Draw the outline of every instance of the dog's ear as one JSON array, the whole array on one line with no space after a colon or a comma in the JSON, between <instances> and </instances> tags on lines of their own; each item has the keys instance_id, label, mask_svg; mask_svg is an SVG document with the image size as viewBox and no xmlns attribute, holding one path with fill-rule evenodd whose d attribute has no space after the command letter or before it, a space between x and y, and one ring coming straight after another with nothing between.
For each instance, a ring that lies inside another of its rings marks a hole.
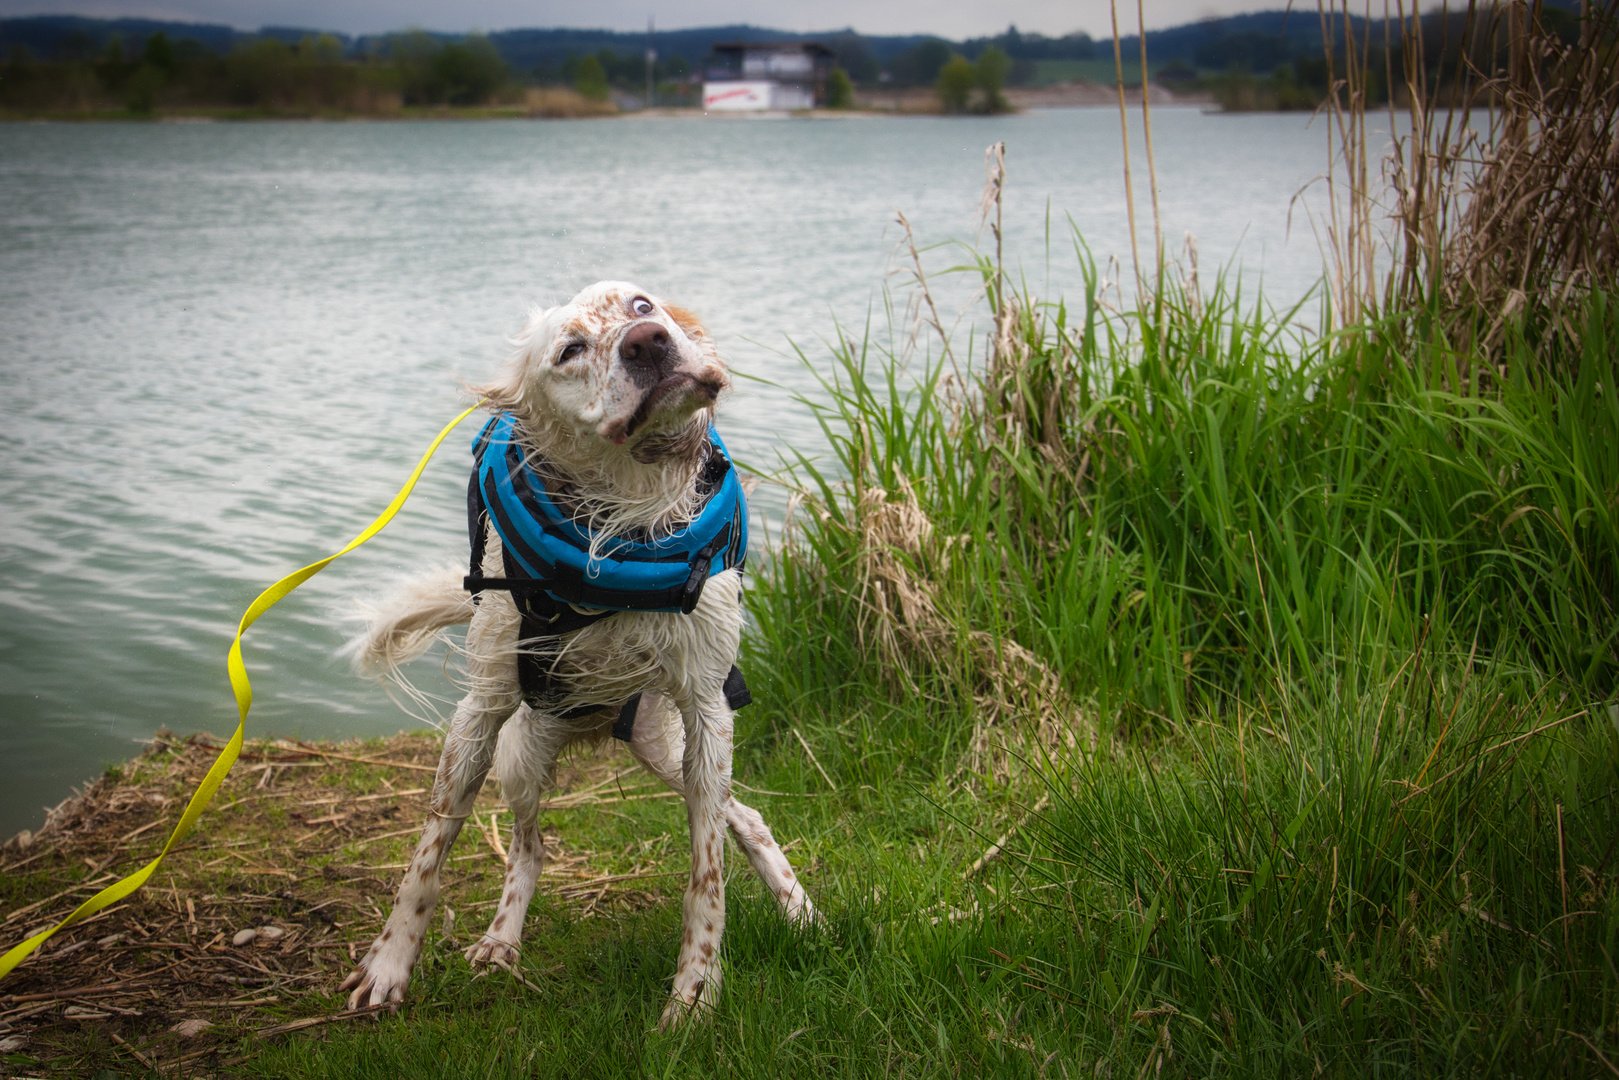
<instances>
[{"instance_id":1,"label":"dog's ear","mask_svg":"<svg viewBox=\"0 0 1619 1080\"><path fill-rule=\"evenodd\" d=\"M674 305L665 305L664 309L675 323L694 341L702 341L709 336L705 328L695 314L688 310Z\"/></svg>"}]
</instances>

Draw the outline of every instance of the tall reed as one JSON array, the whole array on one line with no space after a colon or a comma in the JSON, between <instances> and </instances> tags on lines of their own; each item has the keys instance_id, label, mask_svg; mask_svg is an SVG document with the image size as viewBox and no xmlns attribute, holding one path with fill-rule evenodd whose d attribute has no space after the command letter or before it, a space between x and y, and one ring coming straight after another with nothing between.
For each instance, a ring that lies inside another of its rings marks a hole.
<instances>
[{"instance_id":1,"label":"tall reed","mask_svg":"<svg viewBox=\"0 0 1619 1080\"><path fill-rule=\"evenodd\" d=\"M1010 296L990 338L954 348L978 363L968 384L951 377L943 348L904 366L893 343L872 337L837 347L812 408L834 453L829 464L799 459L790 474L801 493L789 541L754 594L767 664L812 639L831 669L903 692L1003 700L1030 663L1057 674L1070 699L1094 701L1101 712L1173 718L1265 694L1279 666L1304 681L1380 678L1417 646L1561 679L1599 695L1615 688L1619 626L1613 606L1619 566L1619 404L1612 393L1619 312L1607 294L1590 296L1569 343L1586 358L1558 379L1534 379L1531 342L1519 333L1505 339L1507 375L1487 398L1457 391L1466 363L1433 318L1422 341L1374 334L1316 338L1264 318L1223 282L1199 302L1166 287L1148 311L1105 318L1094 266L1080 248L1078 298L1071 303ZM992 297L997 269L983 258L973 264ZM804 672L805 691L829 674Z\"/></svg>"}]
</instances>

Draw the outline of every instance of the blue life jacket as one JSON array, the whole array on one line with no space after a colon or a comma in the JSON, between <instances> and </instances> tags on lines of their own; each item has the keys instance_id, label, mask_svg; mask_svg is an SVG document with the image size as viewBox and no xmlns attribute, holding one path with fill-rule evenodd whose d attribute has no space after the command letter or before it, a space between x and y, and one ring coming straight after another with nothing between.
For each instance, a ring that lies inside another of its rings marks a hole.
<instances>
[{"instance_id":1,"label":"blue life jacket","mask_svg":"<svg viewBox=\"0 0 1619 1080\"><path fill-rule=\"evenodd\" d=\"M475 463L468 485L468 520L471 560L464 587L475 594L487 589L510 591L522 619L522 640L563 635L624 611L692 613L710 576L745 565L748 505L734 466L716 430L707 430L713 453L696 481L705 501L694 520L669 535L652 539L610 538L596 558L590 555L591 535L558 508L518 440L515 416L500 412L483 427L471 445ZM519 674L525 698L532 705L548 707L559 695L542 658L529 651L519 655ZM482 573L487 523L492 523L502 542L505 578L485 578ZM733 668L724 688L732 708L739 708L750 699L740 672ZM614 735L627 740L639 695L624 704ZM580 716L601 707L584 705L567 713Z\"/></svg>"},{"instance_id":2,"label":"blue life jacket","mask_svg":"<svg viewBox=\"0 0 1619 1080\"><path fill-rule=\"evenodd\" d=\"M522 580L524 593L540 590L556 602L606 611L635 610L692 613L708 577L744 563L747 543L747 505L735 468L716 430L708 428L713 451L697 483L706 490L704 504L694 520L669 535L646 540L612 537L595 559L590 556L591 535L558 508L516 437L516 417L504 412L489 420L472 444L476 464L469 493L469 528L474 549L482 547L474 503L481 504L502 540L508 579ZM501 588L505 584L481 579L481 556L472 565L467 588Z\"/></svg>"}]
</instances>

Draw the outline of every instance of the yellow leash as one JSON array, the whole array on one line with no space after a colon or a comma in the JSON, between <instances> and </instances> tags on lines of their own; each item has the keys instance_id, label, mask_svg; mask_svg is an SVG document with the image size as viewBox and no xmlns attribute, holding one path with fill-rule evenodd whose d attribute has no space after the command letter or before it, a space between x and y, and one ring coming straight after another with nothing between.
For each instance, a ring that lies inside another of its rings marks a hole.
<instances>
[{"instance_id":1,"label":"yellow leash","mask_svg":"<svg viewBox=\"0 0 1619 1080\"><path fill-rule=\"evenodd\" d=\"M100 891L58 924L22 942L0 958L0 979L57 932L81 921L132 894L149 879L172 848L189 832L217 791L239 755L245 737L245 723L252 700L252 691L241 653L241 636L262 614L332 562L368 541L385 527L401 509L438 447L457 425L480 406L474 405L465 410L441 430L390 504L369 526L338 552L287 575L262 592L244 612L228 656L227 668L239 711L239 725L190 800L180 820L160 853L145 867Z\"/></svg>"}]
</instances>

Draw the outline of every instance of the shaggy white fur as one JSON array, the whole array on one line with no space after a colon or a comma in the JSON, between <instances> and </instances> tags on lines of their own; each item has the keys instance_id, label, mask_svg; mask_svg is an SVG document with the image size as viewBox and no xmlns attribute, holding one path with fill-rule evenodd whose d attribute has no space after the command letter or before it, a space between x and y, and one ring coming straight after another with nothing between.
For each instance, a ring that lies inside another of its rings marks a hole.
<instances>
[{"instance_id":1,"label":"shaggy white fur","mask_svg":"<svg viewBox=\"0 0 1619 1080\"><path fill-rule=\"evenodd\" d=\"M544 858L537 806L553 784L558 755L573 741L606 738L621 702L641 693L629 749L645 769L685 797L692 848L691 872L683 903L683 941L663 1024L669 1027L714 1000L720 981L718 954L724 923L723 832L728 826L754 868L794 922L816 919L815 910L760 815L731 796L732 713L721 687L736 657L742 621L740 572L729 570L710 578L692 615L626 611L564 636L519 641L521 619L509 594L485 591L475 605L454 571L417 578L374 609L366 631L350 645L358 670L385 676L426 650L446 627L469 622L465 645L467 690L449 725L431 799L432 812L383 930L345 983L349 1009L401 1001L418 956L451 847L491 767L516 818L502 897L486 933L465 952L472 963L513 962ZM603 282L583 291L565 306L532 312L511 362L493 384L476 389L493 410L515 413L532 461L542 460L569 513L603 542L631 532L655 536L681 527L701 508L695 482L708 454L707 430L715 401L729 381L711 340L696 319L625 282ZM541 652L564 695L547 712L522 701L516 660L521 651ZM486 577L504 576L499 536L490 527L483 568ZM557 715L581 704L602 707L572 720Z\"/></svg>"}]
</instances>

